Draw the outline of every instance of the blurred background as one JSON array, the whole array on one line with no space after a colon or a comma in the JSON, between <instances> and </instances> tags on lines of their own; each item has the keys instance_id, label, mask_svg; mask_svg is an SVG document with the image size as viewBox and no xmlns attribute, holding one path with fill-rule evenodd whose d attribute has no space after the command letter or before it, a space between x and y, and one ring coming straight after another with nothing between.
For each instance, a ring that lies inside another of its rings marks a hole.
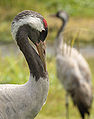
<instances>
[{"instance_id":1,"label":"blurred background","mask_svg":"<svg viewBox=\"0 0 94 119\"><path fill-rule=\"evenodd\" d=\"M65 102L65 92L61 85L57 79L56 73L56 69L54 51L54 40L56 36L58 30L61 24L61 21L57 19L50 18L49 15L55 13L59 10L63 10L67 12L70 17L69 16L69 21L66 28L64 32L64 36L65 40L70 39L70 40L75 39L74 47L76 47L79 51L79 52L83 54L90 66L92 74L92 78L93 88L94 86L94 0L65 0L67 1L61 0L0 0L0 83L2 84L11 83L18 84L22 84L26 82L28 80L29 76L29 70L26 63L25 59L16 45L14 40L12 39L11 32L11 23L14 17L20 12L24 10L32 10L41 13L47 21L48 23L49 31L47 39L47 67L49 75L50 85L50 87L47 102L43 107L41 111L36 118L37 119L65 119L66 117ZM78 111L73 105L70 98L70 104L69 109L70 119L79 119L80 117ZM90 119L94 119L94 103L91 111L91 115Z\"/></svg>"}]
</instances>

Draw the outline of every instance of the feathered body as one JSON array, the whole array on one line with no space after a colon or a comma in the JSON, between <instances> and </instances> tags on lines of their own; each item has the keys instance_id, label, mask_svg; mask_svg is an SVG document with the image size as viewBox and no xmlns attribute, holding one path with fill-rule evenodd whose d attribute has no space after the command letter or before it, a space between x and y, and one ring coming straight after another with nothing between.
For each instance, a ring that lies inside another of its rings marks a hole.
<instances>
[{"instance_id":1,"label":"feathered body","mask_svg":"<svg viewBox=\"0 0 94 119\"><path fill-rule=\"evenodd\" d=\"M68 94L70 95L73 101L74 105L78 107L78 111L79 110L82 117L84 119L86 112L89 115L92 102L92 91L91 78L91 74L90 69L87 62L86 61L82 55L74 48L72 48L65 43L64 42L62 35L62 33L66 24L66 22L68 19L68 17L66 13L61 11L60 10L60 14L58 11L57 16L58 17L59 17L63 20L63 24L60 29L57 35L56 40L56 61L57 75L60 81L63 85ZM61 16L58 15L61 14Z\"/></svg>"},{"instance_id":2,"label":"feathered body","mask_svg":"<svg viewBox=\"0 0 94 119\"><path fill-rule=\"evenodd\" d=\"M0 119L34 119L34 118L38 113L45 102L47 97L48 91L48 77L44 79L42 78L41 78L36 82L34 77L31 76L29 80L26 84L20 85L11 85L13 84L0 85Z\"/></svg>"},{"instance_id":3,"label":"feathered body","mask_svg":"<svg viewBox=\"0 0 94 119\"><path fill-rule=\"evenodd\" d=\"M12 23L12 34L14 39L16 40L17 44L24 55L28 64L30 72L30 76L29 81L28 81L24 84L20 85L8 84L1 84L0 87L0 119L34 119L39 112L41 108L45 102L47 97L49 84L48 75L48 74L45 67L44 68L45 62L46 61L41 59L45 58L45 54L43 54L42 50L45 51L45 49L43 49L44 41L46 37L47 33L47 28L45 28L46 20L44 23L43 19L45 19L38 13L28 10L27 10L18 14L14 19ZM30 39L36 46L40 52L38 54L29 42L28 40L28 36ZM40 45L41 43L41 47ZM41 52L41 56L40 54Z\"/></svg>"}]
</instances>

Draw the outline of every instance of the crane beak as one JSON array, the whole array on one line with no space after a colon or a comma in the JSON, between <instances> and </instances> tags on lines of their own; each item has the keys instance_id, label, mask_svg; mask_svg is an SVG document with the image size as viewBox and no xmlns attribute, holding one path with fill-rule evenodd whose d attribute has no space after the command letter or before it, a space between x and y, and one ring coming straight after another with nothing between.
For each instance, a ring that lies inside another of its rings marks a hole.
<instances>
[{"instance_id":1,"label":"crane beak","mask_svg":"<svg viewBox=\"0 0 94 119\"><path fill-rule=\"evenodd\" d=\"M38 43L36 43L37 50L42 61L44 66L44 70L46 71L46 52L45 51L46 47L45 42L41 41Z\"/></svg>"}]
</instances>

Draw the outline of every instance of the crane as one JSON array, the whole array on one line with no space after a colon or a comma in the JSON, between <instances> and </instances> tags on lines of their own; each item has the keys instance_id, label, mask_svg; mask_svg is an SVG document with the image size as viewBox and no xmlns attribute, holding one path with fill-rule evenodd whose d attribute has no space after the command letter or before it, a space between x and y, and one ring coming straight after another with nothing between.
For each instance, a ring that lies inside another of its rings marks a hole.
<instances>
[{"instance_id":1,"label":"crane","mask_svg":"<svg viewBox=\"0 0 94 119\"><path fill-rule=\"evenodd\" d=\"M58 78L66 91L66 118L68 119L69 117L69 108L68 110L69 105L69 101L68 97L71 96L73 103L78 109L82 118L83 119L85 118L85 114L88 114L89 117L90 113L90 109L92 104L92 89L91 78L91 74L89 66L85 59L81 54L81 53L76 50L76 48L73 48L65 42L64 41L63 37L62 36L62 32L63 34L66 25L68 21L69 17L67 13L65 11L61 10L62 11L58 11L56 14L52 15L51 16L59 18L62 22L62 24L59 30L55 39L55 43L56 57L56 64L57 74ZM67 52L67 49L70 49L71 53Z\"/></svg>"},{"instance_id":2,"label":"crane","mask_svg":"<svg viewBox=\"0 0 94 119\"><path fill-rule=\"evenodd\" d=\"M1 84L0 87L0 119L34 119L39 112L41 108L45 102L47 97L49 84L48 74L46 68L46 62L45 58L46 58L45 46L45 42L44 42L47 35L48 29L47 23L45 19L39 13L29 10L25 10L18 14L14 19L11 26L11 30L13 38L14 39L15 39L22 53L23 53L26 60L28 64L30 72L30 76L28 81L24 84L20 85L14 84ZM35 49L33 46L33 45L36 47ZM29 43L32 42L33 44Z\"/></svg>"}]
</instances>

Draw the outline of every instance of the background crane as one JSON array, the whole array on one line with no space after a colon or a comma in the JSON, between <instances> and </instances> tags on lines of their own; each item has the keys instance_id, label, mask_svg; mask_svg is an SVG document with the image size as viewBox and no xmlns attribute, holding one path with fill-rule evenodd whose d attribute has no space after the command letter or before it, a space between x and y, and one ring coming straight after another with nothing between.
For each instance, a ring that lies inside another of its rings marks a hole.
<instances>
[{"instance_id":1,"label":"background crane","mask_svg":"<svg viewBox=\"0 0 94 119\"><path fill-rule=\"evenodd\" d=\"M56 37L55 41L56 57L56 61L57 75L60 81L63 85L65 90L66 90L66 107L67 111L66 115L68 119L69 118L68 109L68 95L70 95L72 99L75 106L79 108L78 109L81 115L82 119L86 118L85 117L85 114L88 114L89 117L90 113L90 110L92 102L92 94L91 77L91 73L88 64L82 55L74 48L72 48L64 42L62 35L63 32L68 20L68 16L66 12L62 11L60 11L55 14L50 16L54 16L62 20L62 25L59 30ZM69 50L71 52L66 52Z\"/></svg>"}]
</instances>

